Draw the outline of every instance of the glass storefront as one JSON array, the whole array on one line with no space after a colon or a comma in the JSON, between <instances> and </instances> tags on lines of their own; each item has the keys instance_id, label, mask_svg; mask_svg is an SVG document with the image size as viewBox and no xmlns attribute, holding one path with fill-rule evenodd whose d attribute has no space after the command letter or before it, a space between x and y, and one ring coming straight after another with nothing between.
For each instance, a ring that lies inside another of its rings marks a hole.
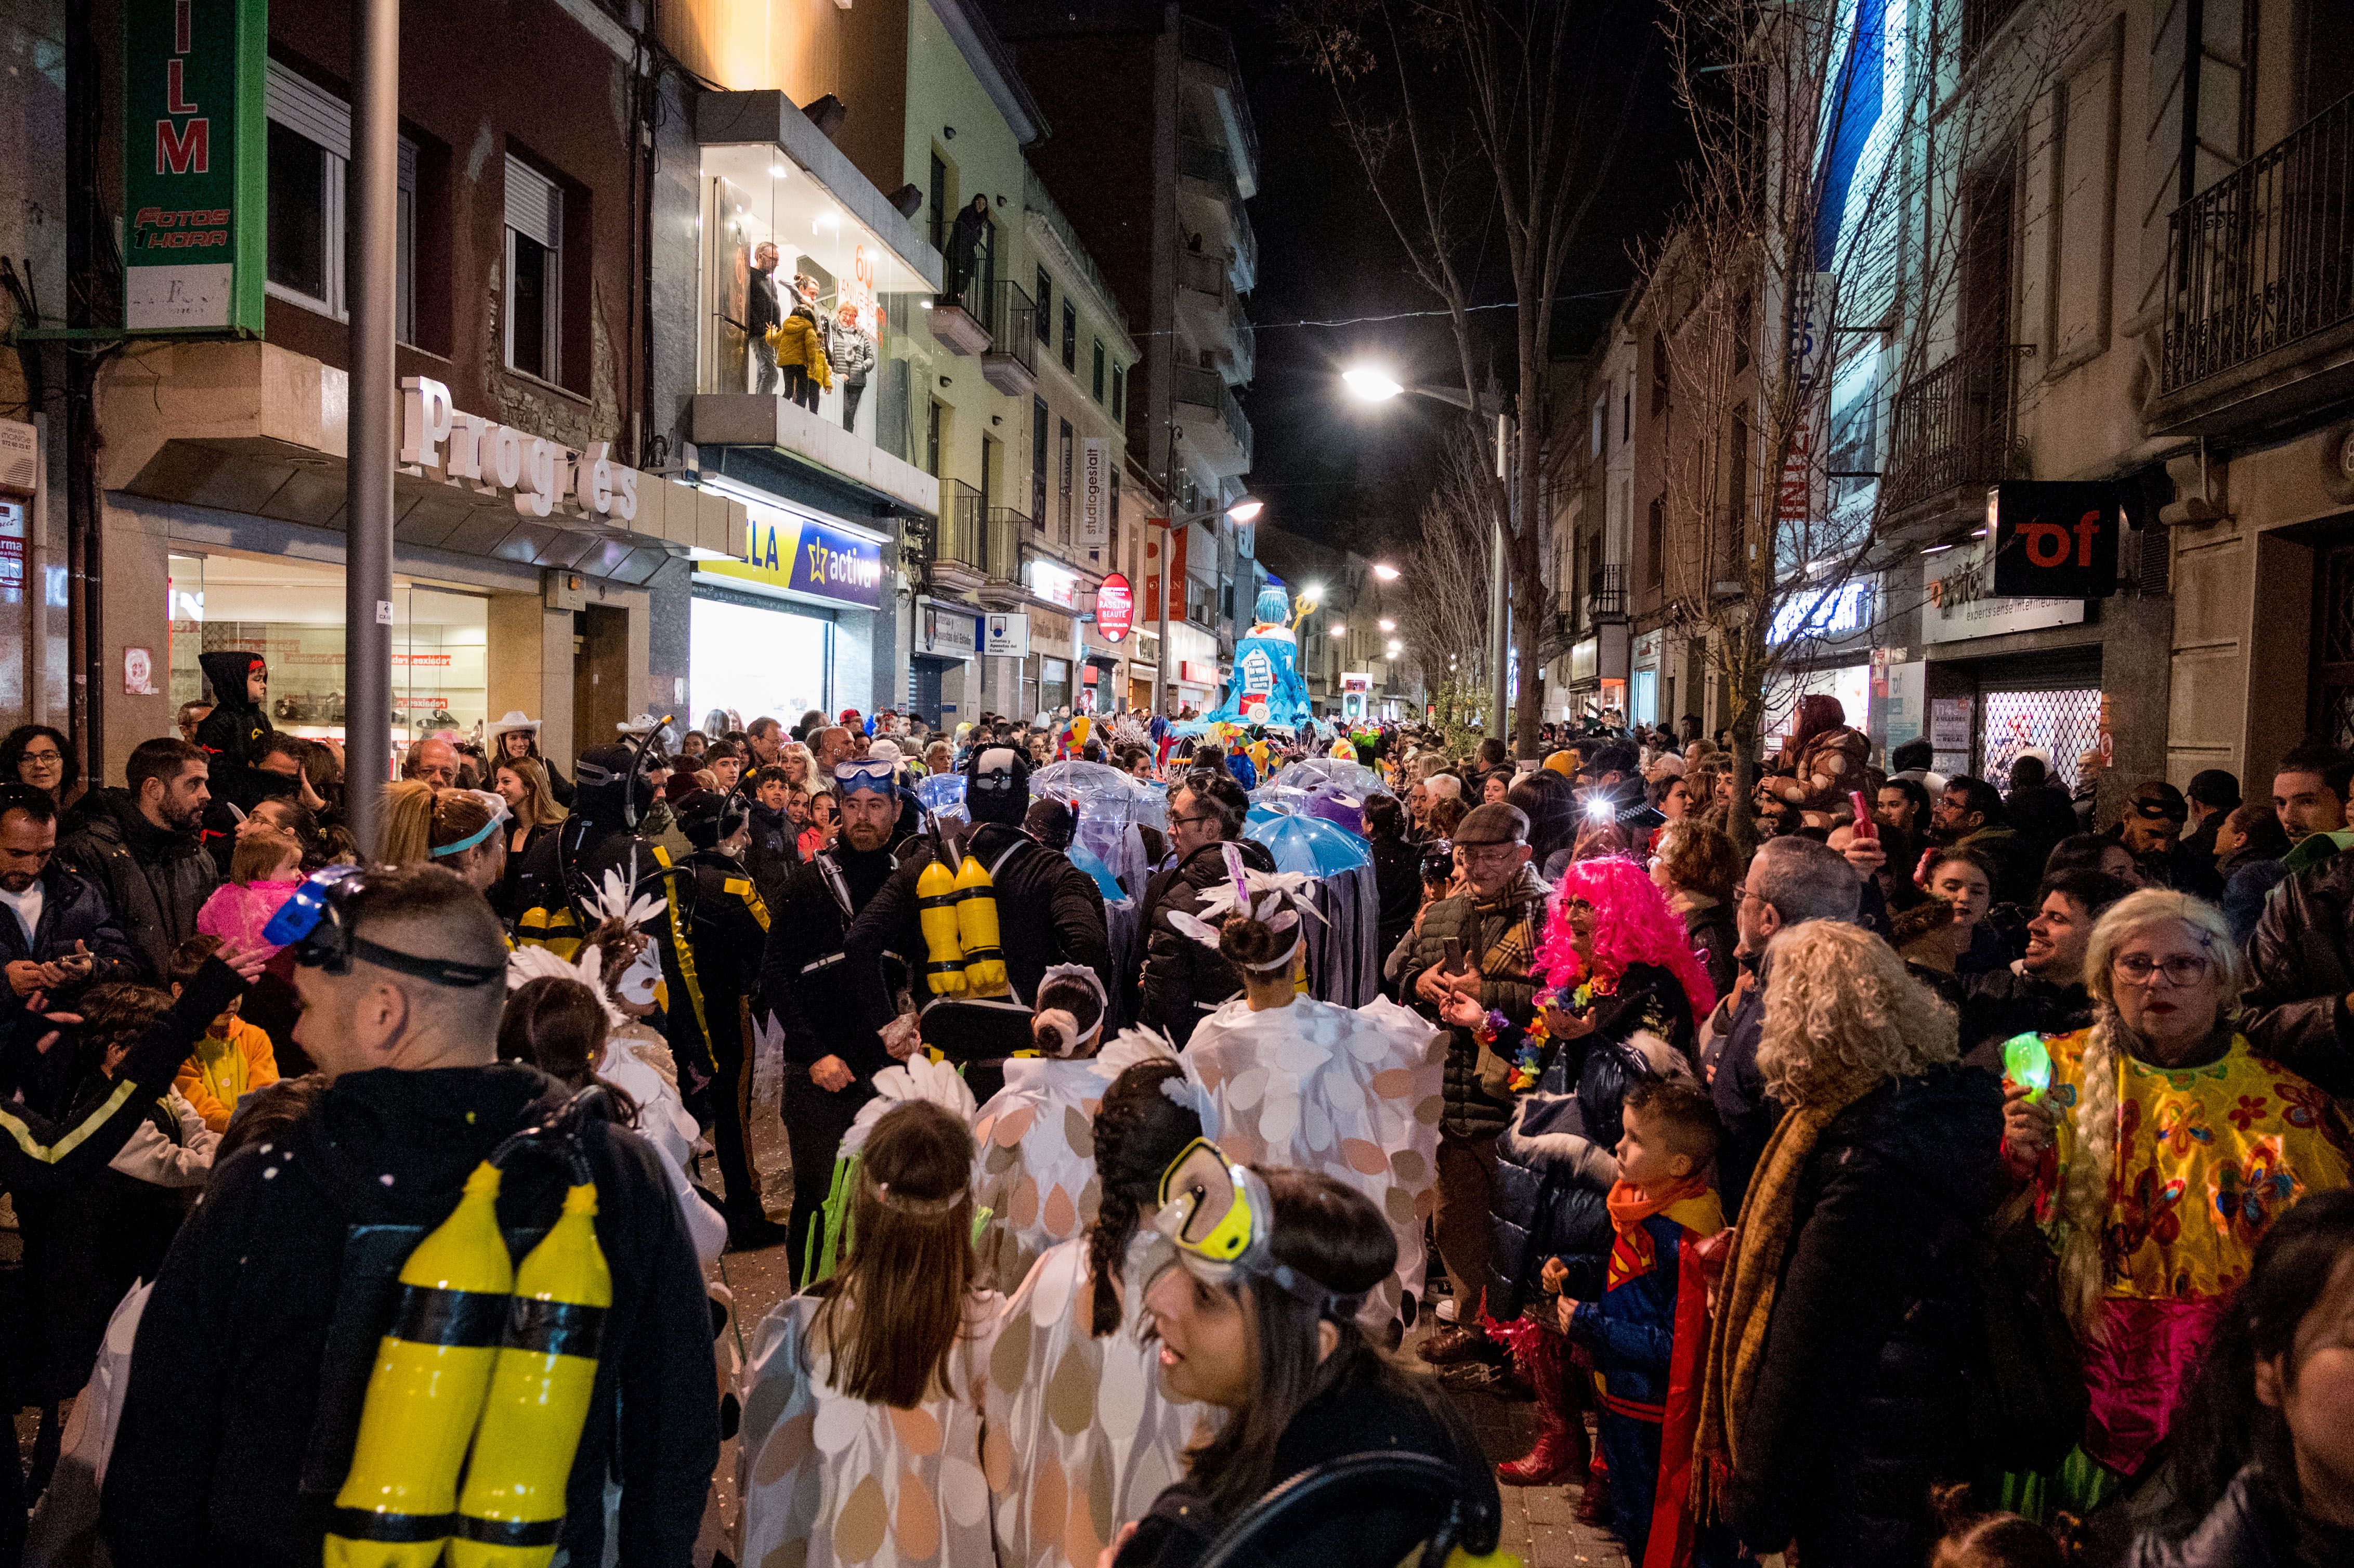
<instances>
[{"instance_id":1,"label":"glass storefront","mask_svg":"<svg viewBox=\"0 0 2354 1568\"><path fill-rule=\"evenodd\" d=\"M1071 664L1067 660L1040 656L1039 708L1052 715L1071 703Z\"/></svg>"},{"instance_id":2,"label":"glass storefront","mask_svg":"<svg viewBox=\"0 0 2354 1568\"><path fill-rule=\"evenodd\" d=\"M726 715L722 728L743 727L759 716L775 716L790 727L806 711L836 712L832 687L835 625L832 614L820 610L753 604L696 592L691 606L690 701L695 724L710 732L715 710Z\"/></svg>"},{"instance_id":3,"label":"glass storefront","mask_svg":"<svg viewBox=\"0 0 2354 1568\"><path fill-rule=\"evenodd\" d=\"M345 691L344 578L341 569L290 560L214 552L199 556L175 552L168 556L168 694L174 705L209 699L197 660L202 652L236 650L261 654L270 668L270 716L276 728L309 737L344 739ZM397 757L417 741L435 733L479 739L487 720L487 597L396 576L392 601L393 743Z\"/></svg>"}]
</instances>

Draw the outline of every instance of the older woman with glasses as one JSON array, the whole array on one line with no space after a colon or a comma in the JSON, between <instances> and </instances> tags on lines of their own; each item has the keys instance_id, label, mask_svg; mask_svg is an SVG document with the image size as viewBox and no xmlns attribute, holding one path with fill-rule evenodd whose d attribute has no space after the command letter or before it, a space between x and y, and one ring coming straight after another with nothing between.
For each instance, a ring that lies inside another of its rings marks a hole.
<instances>
[{"instance_id":1,"label":"older woman with glasses","mask_svg":"<svg viewBox=\"0 0 2354 1568\"><path fill-rule=\"evenodd\" d=\"M2062 1297L2081 1348L2091 1407L2081 1446L2063 1465L2045 1502L2081 1512L2117 1490L2166 1436L2183 1386L2273 1222L2306 1193L2346 1186L2349 1166L2330 1126L2330 1102L2320 1089L2254 1053L2234 1024L2244 962L2221 913L2201 899L2167 889L2143 889L2115 904L2090 937L2084 977L2097 1011L2092 1027L2009 1054L2004 1154L2015 1181L2031 1187L2038 1218L2059 1257Z\"/></svg>"},{"instance_id":2,"label":"older woman with glasses","mask_svg":"<svg viewBox=\"0 0 2354 1568\"><path fill-rule=\"evenodd\" d=\"M58 730L47 726L30 724L19 726L0 740L0 784L19 783L48 794L56 809L63 810L80 781L79 758L70 741Z\"/></svg>"}]
</instances>

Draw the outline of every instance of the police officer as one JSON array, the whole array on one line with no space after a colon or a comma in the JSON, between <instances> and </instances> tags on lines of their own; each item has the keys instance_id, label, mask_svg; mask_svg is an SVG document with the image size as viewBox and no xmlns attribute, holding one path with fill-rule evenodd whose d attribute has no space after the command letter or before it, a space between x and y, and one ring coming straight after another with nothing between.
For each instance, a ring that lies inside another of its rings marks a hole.
<instances>
[{"instance_id":1,"label":"police officer","mask_svg":"<svg viewBox=\"0 0 2354 1568\"><path fill-rule=\"evenodd\" d=\"M786 1230L768 1218L748 1140L753 1035L749 1013L771 922L769 910L742 860L751 829L743 797L700 789L676 807L679 826L695 847L674 885L704 1001L704 1018L715 1074L711 1100L713 1138L726 1192L724 1203L732 1249L748 1250L785 1241Z\"/></svg>"}]
</instances>

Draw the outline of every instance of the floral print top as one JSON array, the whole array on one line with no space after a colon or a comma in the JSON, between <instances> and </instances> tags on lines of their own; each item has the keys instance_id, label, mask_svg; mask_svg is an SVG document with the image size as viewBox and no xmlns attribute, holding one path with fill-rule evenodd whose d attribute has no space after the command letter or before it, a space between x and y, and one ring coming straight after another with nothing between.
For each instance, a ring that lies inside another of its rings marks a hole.
<instances>
[{"instance_id":1,"label":"floral print top","mask_svg":"<svg viewBox=\"0 0 2354 1568\"><path fill-rule=\"evenodd\" d=\"M2326 1093L2256 1053L2236 1034L2224 1056L2204 1066L2169 1070L2119 1054L2117 1151L2103 1250L2109 1297L2175 1302L2227 1295L2246 1278L2257 1245L2274 1220L2306 1192L2345 1186L2349 1179L2346 1143ZM2052 1102L2058 1118L2057 1140L2038 1176L2038 1216L2050 1227L2059 1220L2059 1201L2074 1152L2073 1113L2081 1094L2090 1029L2045 1041L2052 1063Z\"/></svg>"}]
</instances>

